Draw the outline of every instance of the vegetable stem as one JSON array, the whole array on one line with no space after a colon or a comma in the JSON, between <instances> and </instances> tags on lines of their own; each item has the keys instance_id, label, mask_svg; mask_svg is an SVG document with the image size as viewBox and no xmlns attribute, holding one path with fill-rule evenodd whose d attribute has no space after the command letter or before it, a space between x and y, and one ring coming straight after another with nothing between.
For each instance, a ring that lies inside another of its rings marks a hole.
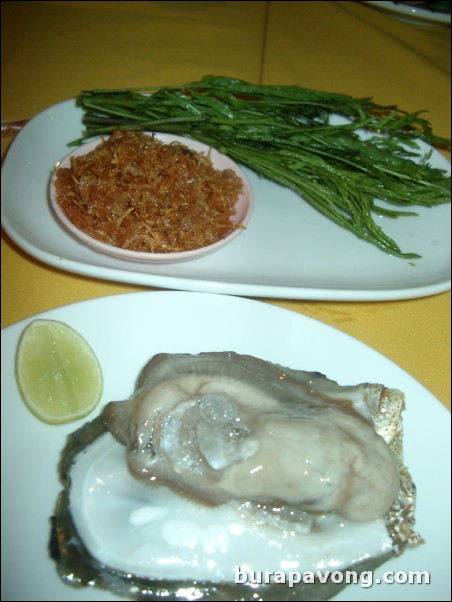
<instances>
[{"instance_id":1,"label":"vegetable stem","mask_svg":"<svg viewBox=\"0 0 452 602\"><path fill-rule=\"evenodd\" d=\"M111 133L117 129L150 131L172 133L198 140L215 148L263 176L293 190L327 217L369 243L394 256L407 259L418 257L416 253L403 251L375 222L373 214L391 217L412 216L416 213L405 209L412 206L433 206L450 202L450 177L444 170L433 167L429 162L430 154L424 155L419 141L441 148L450 148L450 140L434 135L430 123L421 116L422 112L408 113L394 106L380 106L370 98L356 98L343 94L312 90L297 86L255 85L237 79L210 75L188 85L158 88L83 91L77 98L77 105L83 109L84 135L69 145L77 145L92 137ZM404 208L400 211L383 206L381 202Z\"/></svg>"}]
</instances>

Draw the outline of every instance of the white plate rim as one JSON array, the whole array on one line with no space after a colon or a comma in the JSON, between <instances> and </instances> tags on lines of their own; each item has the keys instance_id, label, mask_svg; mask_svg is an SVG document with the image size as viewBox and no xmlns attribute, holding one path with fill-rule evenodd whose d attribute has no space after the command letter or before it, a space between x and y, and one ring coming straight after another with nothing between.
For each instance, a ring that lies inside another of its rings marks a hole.
<instances>
[{"instance_id":1,"label":"white plate rim","mask_svg":"<svg viewBox=\"0 0 452 602\"><path fill-rule=\"evenodd\" d=\"M451 15L446 13L436 12L428 10L421 6L407 5L390 1L374 1L371 0L362 2L377 9L399 16L402 20L404 17L407 21L428 24L451 24Z\"/></svg>"},{"instance_id":2,"label":"white plate rim","mask_svg":"<svg viewBox=\"0 0 452 602\"><path fill-rule=\"evenodd\" d=\"M404 260L393 258L363 242L347 232L347 244L359 244L358 250L364 253L376 253L377 262L396 262L387 264L396 269L391 282L367 277L367 286L347 285L347 277L341 275L338 282L330 284L331 271L321 278L319 286L300 284L295 285L278 281L279 273L264 276L259 272L254 282L243 280L240 263L236 263L231 275L226 269L226 277L216 276L215 266L208 266L207 275L201 270L197 276L195 268L190 275L190 266L206 258L171 265L182 266L177 272L165 271L144 272L132 267L133 262L111 258L113 262L102 266L101 254L89 249L89 262L65 256L64 245L76 243L56 221L46 200L40 208L53 223L47 226L65 239L57 242L57 249L50 249L42 239L37 244L22 232L20 221L29 218L15 215L11 217L14 200L10 196L17 194L10 174L14 172L13 151L33 141L33 129L43 122L55 129L52 133L64 145L82 133L81 122L72 127L73 135L60 133L61 125L60 111L68 112L73 118L82 111L75 107L75 100L67 100L52 106L38 114L26 125L13 142L5 158L2 168L2 198L1 213L2 225L9 236L17 245L33 257L47 264L62 270L90 277L142 286L179 290L259 297L314 300L359 301L374 301L408 299L438 294L451 289L450 267L450 256L444 257L445 251L441 249L440 273L431 280L429 271L422 267L413 278ZM234 253L253 251L259 252L258 260L267 261L270 256L266 240L261 240L258 249L236 246ZM236 244L244 245L248 235L245 231L229 245L228 253ZM449 169L451 164L435 150L442 167ZM313 268L303 265L304 258L298 258L295 266L300 264L302 281L304 270ZM259 199L254 193L254 214L259 213ZM449 215L451 205L444 205L433 210L444 210ZM321 215L322 228L327 227L328 220ZM269 221L274 218L273 213L264 218ZM253 214L249 230L257 218ZM441 219L441 229L449 221ZM338 227L334 224L334 232L340 236ZM214 254L219 261L221 249ZM439 245L447 244L440 236ZM55 162L62 159L62 155L56 155ZM54 164L48 166L49 176ZM44 184L47 191L47 178ZM167 266L148 266L158 268ZM288 190L281 187L285 194ZM447 238L451 233L447 230Z\"/></svg>"},{"instance_id":3,"label":"white plate rim","mask_svg":"<svg viewBox=\"0 0 452 602\"><path fill-rule=\"evenodd\" d=\"M450 413L431 393L394 363L358 340L312 318L269 304L245 298L190 292L158 292L121 294L72 304L34 316L2 330L2 344L6 350L2 366L2 452L15 438L15 431L10 427L12 415L22 419L23 435L31 425L35 438L45 446L44 437L51 441L50 431L59 442L84 421L62 427L46 426L30 415L18 397L13 371L15 345L22 330L29 321L38 317L66 321L79 330L102 356L104 343L99 348L99 335L93 329L100 328L104 335L114 326L118 311L127 312L126 327L171 324L178 334L174 343L160 332L153 344L164 352L176 344L177 351L197 353L212 350L212 340L229 347L235 340L234 350L244 353L263 349L260 357L278 362L292 356L291 367L321 371L344 384L352 384L350 374L356 374L356 382L368 376L368 380L402 388L407 395L407 409L405 416L406 463L412 471L418 487L418 529L427 541L425 546L408 551L376 571L375 576L380 578L385 570L430 570L433 578L430 585L381 585L366 589L352 585L335 600L449 600L450 530L447 525L450 520L450 469ZM80 590L67 589L52 570L50 559L44 560L46 587L40 592L38 582L31 585L36 597L26 598L26 580L8 581L12 564L24 553L19 541L14 550L2 548L3 578L2 588L10 593L6 599L79 600ZM2 453L2 522L5 543L14 540L17 522L9 520L5 508L16 503L14 488L19 486L17 477L8 463L14 454ZM83 590L82 599L99 600L116 599L95 590ZM52 456L55 465L50 467L35 465L35 470L46 475L56 473L57 458ZM199 340L186 341L187 334L199 332L199 319L207 327ZM185 322L181 332L182 318L176 318L184 306L193 317L194 323ZM283 339L265 339L262 330L275 334L279 332ZM312 341L312 348L304 350L300 342L308 338ZM440 470L430 469L430 461L441 461ZM99 324L98 315L106 316L105 330ZM442 478L431 489L432 480L439 472ZM18 405L12 410L4 404L15 401ZM135 377L134 373L123 388L128 389ZM23 466L29 466L29 456L21 460ZM303 365L296 364L298 356L304 356ZM45 534L47 530L46 518L41 517ZM111 335L107 345L111 354ZM36 461L41 452L36 448ZM28 542L32 549L33 537ZM419 438L425 441L420 446Z\"/></svg>"}]
</instances>

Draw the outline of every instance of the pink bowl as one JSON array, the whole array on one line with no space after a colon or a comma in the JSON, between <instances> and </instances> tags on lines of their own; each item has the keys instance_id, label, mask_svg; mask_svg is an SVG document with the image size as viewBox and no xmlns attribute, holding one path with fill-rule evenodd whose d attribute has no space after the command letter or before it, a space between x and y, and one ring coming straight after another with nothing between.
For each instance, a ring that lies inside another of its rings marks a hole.
<instances>
[{"instance_id":1,"label":"pink bowl","mask_svg":"<svg viewBox=\"0 0 452 602\"><path fill-rule=\"evenodd\" d=\"M137 262L156 263L169 263L185 261L201 257L222 248L233 240L243 232L243 228L237 228L233 230L224 238L212 244L192 250L181 252L155 253L132 251L104 243L92 237L81 230L71 222L64 212L56 202L56 192L54 183L56 175L55 169L50 179L49 190L50 203L56 216L61 223L74 237L95 250L119 258ZM227 156L200 142L174 135L155 133L155 137L165 143L178 142L198 152L208 155L215 169L232 169L243 182L243 190L236 204L236 212L231 221L238 226L246 226L251 217L254 203L252 188L247 177L235 162ZM57 164L55 168L62 167L69 167L71 157L81 156L92 151L102 142L99 138L78 147Z\"/></svg>"}]
</instances>

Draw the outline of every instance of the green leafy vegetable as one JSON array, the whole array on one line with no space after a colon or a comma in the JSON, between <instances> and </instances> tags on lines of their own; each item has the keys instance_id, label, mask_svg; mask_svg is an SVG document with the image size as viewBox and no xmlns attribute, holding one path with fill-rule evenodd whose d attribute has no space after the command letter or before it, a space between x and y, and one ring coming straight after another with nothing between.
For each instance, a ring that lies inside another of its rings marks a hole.
<instances>
[{"instance_id":1,"label":"green leafy vegetable","mask_svg":"<svg viewBox=\"0 0 452 602\"><path fill-rule=\"evenodd\" d=\"M373 214L393 217L416 215L410 208L414 206L433 206L450 202L450 178L444 170L433 167L429 162L431 152L418 141L441 148L450 148L450 140L435 136L428 121L421 116L422 111L410 114L392 106L379 106L370 98L356 99L348 95L311 90L297 86L255 85L228 77L206 76L201 81L178 87L84 91L77 97L77 105L83 108L84 137L69 143L77 145L94 136L109 134L116 129L145 130L172 133L198 140L215 148L263 176L295 191L322 213L360 238L395 256L409 259L419 257L415 253L403 251L375 222Z\"/></svg>"}]
</instances>

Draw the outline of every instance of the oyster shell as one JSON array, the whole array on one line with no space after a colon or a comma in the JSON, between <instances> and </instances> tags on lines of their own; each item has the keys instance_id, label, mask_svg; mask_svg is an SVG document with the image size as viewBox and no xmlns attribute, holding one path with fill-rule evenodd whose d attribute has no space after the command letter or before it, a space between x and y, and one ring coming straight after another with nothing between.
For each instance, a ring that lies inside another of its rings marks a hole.
<instances>
[{"instance_id":1,"label":"oyster shell","mask_svg":"<svg viewBox=\"0 0 452 602\"><path fill-rule=\"evenodd\" d=\"M53 520L52 554L64 579L73 584L94 584L135 599L156 599L164 595L172 599L254 599L258 590L260 599L328 599L344 586L334 583L299 584L291 589L280 584L234 585L234 567L243 566L255 571L297 569L371 570L409 545L422 542L413 529L415 488L402 460L402 426L403 394L374 383L343 387L320 374L294 370L235 353L209 353L196 356L159 354L151 360L138 377L136 392L129 400L107 404L102 416L72 435L63 453L60 471L65 488L59 499Z\"/></svg>"}]
</instances>

